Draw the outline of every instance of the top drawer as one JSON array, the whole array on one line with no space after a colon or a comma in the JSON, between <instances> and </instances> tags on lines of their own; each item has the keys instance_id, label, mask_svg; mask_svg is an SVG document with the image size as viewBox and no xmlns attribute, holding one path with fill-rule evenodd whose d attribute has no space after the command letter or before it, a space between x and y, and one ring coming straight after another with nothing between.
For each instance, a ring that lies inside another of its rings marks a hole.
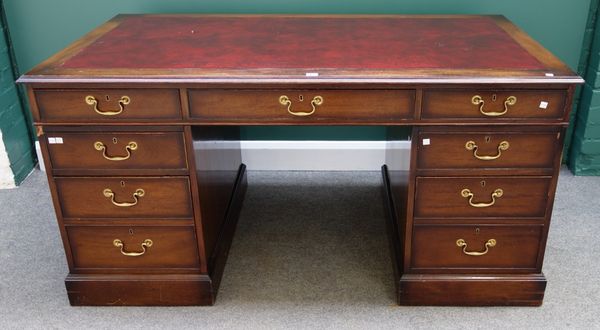
<instances>
[{"instance_id":1,"label":"top drawer","mask_svg":"<svg viewBox=\"0 0 600 330\"><path fill-rule=\"evenodd\" d=\"M552 91L544 90L454 90L430 90L423 93L422 113L420 118L427 119L445 118L476 119L498 119L521 118L552 119L558 120L564 117L565 104L567 95L566 90L556 90Z\"/></svg>"},{"instance_id":2,"label":"top drawer","mask_svg":"<svg viewBox=\"0 0 600 330\"><path fill-rule=\"evenodd\" d=\"M220 121L237 122L256 121L284 123L288 122L293 123L303 122L308 123L333 122L339 121L360 123L365 122L375 122L408 119L413 118L415 94L415 90L189 90L191 117L208 121Z\"/></svg>"},{"instance_id":3,"label":"top drawer","mask_svg":"<svg viewBox=\"0 0 600 330\"><path fill-rule=\"evenodd\" d=\"M178 90L174 89L83 89L79 90L36 90L35 94L41 121L68 122L75 122L83 120L92 121L121 121L181 119L180 99Z\"/></svg>"}]
</instances>

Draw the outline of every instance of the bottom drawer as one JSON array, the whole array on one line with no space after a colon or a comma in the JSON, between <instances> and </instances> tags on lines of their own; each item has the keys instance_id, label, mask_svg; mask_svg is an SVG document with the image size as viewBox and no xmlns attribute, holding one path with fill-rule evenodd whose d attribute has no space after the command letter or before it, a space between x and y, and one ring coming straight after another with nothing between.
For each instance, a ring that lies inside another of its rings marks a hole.
<instances>
[{"instance_id":1,"label":"bottom drawer","mask_svg":"<svg viewBox=\"0 0 600 330\"><path fill-rule=\"evenodd\" d=\"M436 269L436 271L446 269L450 271L474 269L478 272L496 272L501 269L508 269L512 272L529 272L535 270L538 264L538 256L543 234L544 225L438 225L420 224L413 227L412 253L412 269Z\"/></svg>"},{"instance_id":2,"label":"bottom drawer","mask_svg":"<svg viewBox=\"0 0 600 330\"><path fill-rule=\"evenodd\" d=\"M198 268L199 262L195 232L193 226L172 227L128 226L70 226L66 227L73 258L73 264L76 269L96 268Z\"/></svg>"}]
</instances>

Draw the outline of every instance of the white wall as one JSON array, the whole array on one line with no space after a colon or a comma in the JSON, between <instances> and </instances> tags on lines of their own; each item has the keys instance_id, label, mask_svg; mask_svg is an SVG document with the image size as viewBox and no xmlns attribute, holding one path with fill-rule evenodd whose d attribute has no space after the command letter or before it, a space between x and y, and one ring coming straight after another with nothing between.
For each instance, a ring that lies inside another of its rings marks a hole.
<instances>
[{"instance_id":1,"label":"white wall","mask_svg":"<svg viewBox=\"0 0 600 330\"><path fill-rule=\"evenodd\" d=\"M386 163L386 148L391 148L394 152L396 159L395 163L402 169L408 169L410 162L410 141L229 141L194 141L194 148L200 150L212 150L218 154L220 149L235 149L241 147L242 160L247 166L248 170L263 170L268 171L272 170L335 171L379 171L382 165ZM199 158L199 153L195 153L197 166L201 167L205 160Z\"/></svg>"},{"instance_id":2,"label":"white wall","mask_svg":"<svg viewBox=\"0 0 600 330\"><path fill-rule=\"evenodd\" d=\"M0 189L16 188L16 187L12 170L10 167L10 163L4 144L2 137L2 133L0 130Z\"/></svg>"}]
</instances>

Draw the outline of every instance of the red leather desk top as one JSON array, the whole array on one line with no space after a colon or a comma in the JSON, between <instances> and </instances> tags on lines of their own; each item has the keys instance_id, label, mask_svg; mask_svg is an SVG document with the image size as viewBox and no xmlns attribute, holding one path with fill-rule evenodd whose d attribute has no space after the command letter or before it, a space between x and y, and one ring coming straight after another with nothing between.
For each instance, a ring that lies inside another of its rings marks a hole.
<instances>
[{"instance_id":1,"label":"red leather desk top","mask_svg":"<svg viewBox=\"0 0 600 330\"><path fill-rule=\"evenodd\" d=\"M66 61L62 66L66 68L156 68L160 69L189 68L220 69L299 68L311 69L328 68L403 69L433 68L490 69L544 69L543 65L517 43L489 17L453 18L357 18L273 17L265 16L243 17L209 17L129 16L118 26Z\"/></svg>"}]
</instances>

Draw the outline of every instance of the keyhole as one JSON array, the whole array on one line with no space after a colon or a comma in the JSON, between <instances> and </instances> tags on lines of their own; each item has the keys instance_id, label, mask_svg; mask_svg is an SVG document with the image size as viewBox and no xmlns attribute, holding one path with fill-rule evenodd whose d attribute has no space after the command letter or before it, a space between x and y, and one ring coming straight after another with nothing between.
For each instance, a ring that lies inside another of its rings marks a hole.
<instances>
[{"instance_id":1,"label":"keyhole","mask_svg":"<svg viewBox=\"0 0 600 330\"><path fill-rule=\"evenodd\" d=\"M497 94L492 94L492 101L496 101L497 99Z\"/></svg>"},{"instance_id":2,"label":"keyhole","mask_svg":"<svg viewBox=\"0 0 600 330\"><path fill-rule=\"evenodd\" d=\"M480 231L480 228L476 228L475 230L475 234L478 235L479 235Z\"/></svg>"},{"instance_id":3,"label":"keyhole","mask_svg":"<svg viewBox=\"0 0 600 330\"><path fill-rule=\"evenodd\" d=\"M120 184L123 188L125 186L125 182L124 181L120 181Z\"/></svg>"},{"instance_id":4,"label":"keyhole","mask_svg":"<svg viewBox=\"0 0 600 330\"><path fill-rule=\"evenodd\" d=\"M486 183L485 180L482 180L480 183L481 187L485 187Z\"/></svg>"},{"instance_id":5,"label":"keyhole","mask_svg":"<svg viewBox=\"0 0 600 330\"><path fill-rule=\"evenodd\" d=\"M117 144L118 141L116 137L113 137L112 140L113 144Z\"/></svg>"},{"instance_id":6,"label":"keyhole","mask_svg":"<svg viewBox=\"0 0 600 330\"><path fill-rule=\"evenodd\" d=\"M485 142L488 143L489 143L491 139L490 136L486 136L485 138Z\"/></svg>"},{"instance_id":7,"label":"keyhole","mask_svg":"<svg viewBox=\"0 0 600 330\"><path fill-rule=\"evenodd\" d=\"M106 101L110 101L110 99L109 95L107 95L105 96L106 100Z\"/></svg>"},{"instance_id":8,"label":"keyhole","mask_svg":"<svg viewBox=\"0 0 600 330\"><path fill-rule=\"evenodd\" d=\"M299 95L299 101L302 102L304 98L303 99L303 95Z\"/></svg>"},{"instance_id":9,"label":"keyhole","mask_svg":"<svg viewBox=\"0 0 600 330\"><path fill-rule=\"evenodd\" d=\"M128 233L129 231L129 235L134 235L134 230L131 228L129 228Z\"/></svg>"}]
</instances>

